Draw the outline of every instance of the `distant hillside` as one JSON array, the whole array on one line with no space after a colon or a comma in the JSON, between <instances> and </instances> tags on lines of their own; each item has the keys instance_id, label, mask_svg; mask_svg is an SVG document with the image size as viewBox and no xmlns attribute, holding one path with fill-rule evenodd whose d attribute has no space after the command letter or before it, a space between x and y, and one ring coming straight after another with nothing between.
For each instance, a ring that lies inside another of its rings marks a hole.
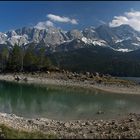
<instances>
[{"instance_id":1,"label":"distant hillside","mask_svg":"<svg viewBox=\"0 0 140 140\"><path fill-rule=\"evenodd\" d=\"M70 51L66 52L58 52L54 53L49 56L52 62L57 66L62 69L75 71L79 72L83 72L87 71L92 72L100 72L105 74L109 74L117 76L140 76L140 50L135 51L126 53L114 51L112 49L100 47L98 46L94 47L90 46L92 47L83 48Z\"/></svg>"}]
</instances>

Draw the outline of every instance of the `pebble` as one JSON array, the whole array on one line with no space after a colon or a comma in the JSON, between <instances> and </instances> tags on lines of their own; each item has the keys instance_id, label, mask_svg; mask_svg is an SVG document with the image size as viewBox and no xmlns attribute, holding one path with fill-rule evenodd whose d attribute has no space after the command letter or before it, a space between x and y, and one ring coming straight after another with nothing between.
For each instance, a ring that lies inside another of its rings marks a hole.
<instances>
[{"instance_id":1,"label":"pebble","mask_svg":"<svg viewBox=\"0 0 140 140\"><path fill-rule=\"evenodd\" d=\"M0 120L9 126L20 130L21 129L25 129L23 130L30 131L37 130L45 133L49 133L50 132L55 134L59 138L76 138L76 139L80 138L84 138L89 139L87 138L94 139L107 139L112 138L116 139L125 138L140 138L140 119L139 121L140 115L138 114L132 114L122 118L118 119L110 120L111 121L103 120L97 120L93 121L93 120L84 121L80 120L76 121L68 121L62 122L64 121L59 121L44 119L27 119L15 116L16 115L2 115L2 113L0 113ZM0 137L4 137L4 136L1 129L0 130Z\"/></svg>"},{"instance_id":2,"label":"pebble","mask_svg":"<svg viewBox=\"0 0 140 140\"><path fill-rule=\"evenodd\" d=\"M64 127L65 126L66 127L70 127L70 124L69 123L65 123Z\"/></svg>"}]
</instances>

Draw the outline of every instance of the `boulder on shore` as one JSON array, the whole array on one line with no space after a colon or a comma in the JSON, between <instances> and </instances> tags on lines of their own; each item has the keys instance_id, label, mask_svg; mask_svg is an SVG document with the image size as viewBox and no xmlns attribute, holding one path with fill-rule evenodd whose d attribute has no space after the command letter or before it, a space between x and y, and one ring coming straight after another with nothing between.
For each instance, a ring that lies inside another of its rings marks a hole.
<instances>
[{"instance_id":1,"label":"boulder on shore","mask_svg":"<svg viewBox=\"0 0 140 140\"><path fill-rule=\"evenodd\" d=\"M21 77L17 76L15 76L15 80L17 81L21 80Z\"/></svg>"}]
</instances>

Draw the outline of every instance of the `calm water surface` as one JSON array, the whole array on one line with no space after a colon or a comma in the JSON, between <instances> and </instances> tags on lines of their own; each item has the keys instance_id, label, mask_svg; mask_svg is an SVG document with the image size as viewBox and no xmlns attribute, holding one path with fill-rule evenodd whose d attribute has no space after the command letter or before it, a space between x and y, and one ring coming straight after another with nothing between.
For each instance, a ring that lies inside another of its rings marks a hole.
<instances>
[{"instance_id":1,"label":"calm water surface","mask_svg":"<svg viewBox=\"0 0 140 140\"><path fill-rule=\"evenodd\" d=\"M87 119L93 119L97 118L101 119L112 118L132 112L133 113L140 113L140 96L138 95L130 95L110 94L106 93L96 90L91 90L76 88L52 86L42 86L31 84L31 85L15 83L11 82L0 81L0 112L13 113L19 116L27 117L32 118L42 117L46 117L50 119L63 120ZM96 113L100 110L104 112L105 113L99 115Z\"/></svg>"}]
</instances>

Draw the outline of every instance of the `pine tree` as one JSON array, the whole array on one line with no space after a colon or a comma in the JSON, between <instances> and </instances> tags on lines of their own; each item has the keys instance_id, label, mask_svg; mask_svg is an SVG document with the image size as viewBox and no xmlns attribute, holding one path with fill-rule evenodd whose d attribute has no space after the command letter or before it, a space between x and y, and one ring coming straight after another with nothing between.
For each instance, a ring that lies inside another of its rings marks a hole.
<instances>
[{"instance_id":1,"label":"pine tree","mask_svg":"<svg viewBox=\"0 0 140 140\"><path fill-rule=\"evenodd\" d=\"M26 47L22 46L21 51L21 67L20 71L22 72L24 69L24 62L25 52L25 48Z\"/></svg>"},{"instance_id":2,"label":"pine tree","mask_svg":"<svg viewBox=\"0 0 140 140\"><path fill-rule=\"evenodd\" d=\"M9 51L7 47L4 47L4 49L3 47L0 55L1 59L1 68L3 72L5 70L8 59L9 55Z\"/></svg>"},{"instance_id":3,"label":"pine tree","mask_svg":"<svg viewBox=\"0 0 140 140\"><path fill-rule=\"evenodd\" d=\"M21 63L22 57L21 48L16 44L15 44L10 54L9 59L9 68L14 71L20 71L22 63L22 61Z\"/></svg>"},{"instance_id":4,"label":"pine tree","mask_svg":"<svg viewBox=\"0 0 140 140\"><path fill-rule=\"evenodd\" d=\"M30 44L27 49L25 53L24 60L24 66L26 70L32 71L36 69L37 69L37 60L38 62L37 56L35 52L34 45L32 44Z\"/></svg>"},{"instance_id":5,"label":"pine tree","mask_svg":"<svg viewBox=\"0 0 140 140\"><path fill-rule=\"evenodd\" d=\"M46 56L45 51L45 47L41 47L39 50L38 59L38 67L40 71L44 66L45 60L45 54Z\"/></svg>"}]
</instances>

